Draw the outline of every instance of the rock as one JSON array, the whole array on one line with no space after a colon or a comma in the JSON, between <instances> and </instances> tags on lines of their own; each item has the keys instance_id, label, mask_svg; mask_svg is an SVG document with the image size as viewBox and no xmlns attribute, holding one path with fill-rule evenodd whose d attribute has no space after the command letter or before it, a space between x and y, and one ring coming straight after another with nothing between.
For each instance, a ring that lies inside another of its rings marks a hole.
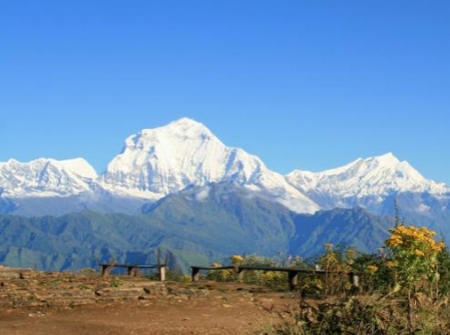
<instances>
[{"instance_id":1,"label":"rock","mask_svg":"<svg viewBox=\"0 0 450 335\"><path fill-rule=\"evenodd\" d=\"M104 288L106 289L99 290L95 292L96 295L101 296L121 297L126 296L136 296L136 300L140 294L141 296L143 292L143 290L139 288Z\"/></svg>"},{"instance_id":2,"label":"rock","mask_svg":"<svg viewBox=\"0 0 450 335\"><path fill-rule=\"evenodd\" d=\"M187 297L194 296L207 296L210 292L206 289L185 288L169 288L167 292L171 295L178 296L189 296Z\"/></svg>"},{"instance_id":3,"label":"rock","mask_svg":"<svg viewBox=\"0 0 450 335\"><path fill-rule=\"evenodd\" d=\"M47 302L48 307L49 306L59 306L57 307L70 306L70 307L77 306L91 304L95 304L97 299L93 298L71 298L67 299L63 298L55 298L57 299L52 299Z\"/></svg>"},{"instance_id":4,"label":"rock","mask_svg":"<svg viewBox=\"0 0 450 335\"><path fill-rule=\"evenodd\" d=\"M168 290L166 286L163 282L155 282L145 281L147 282L141 282L127 284L131 287L140 288L147 294L154 295L166 295L168 294Z\"/></svg>"},{"instance_id":5,"label":"rock","mask_svg":"<svg viewBox=\"0 0 450 335\"><path fill-rule=\"evenodd\" d=\"M167 295L168 291L165 283L146 280L124 276L106 279L97 275L82 275L66 272L45 272L28 269L14 269L2 267L0 269L0 307L10 308L40 306L73 306L100 303L110 303L134 300L144 300Z\"/></svg>"},{"instance_id":6,"label":"rock","mask_svg":"<svg viewBox=\"0 0 450 335\"><path fill-rule=\"evenodd\" d=\"M20 278L20 273L14 271L4 270L0 270L0 279L7 279Z\"/></svg>"}]
</instances>

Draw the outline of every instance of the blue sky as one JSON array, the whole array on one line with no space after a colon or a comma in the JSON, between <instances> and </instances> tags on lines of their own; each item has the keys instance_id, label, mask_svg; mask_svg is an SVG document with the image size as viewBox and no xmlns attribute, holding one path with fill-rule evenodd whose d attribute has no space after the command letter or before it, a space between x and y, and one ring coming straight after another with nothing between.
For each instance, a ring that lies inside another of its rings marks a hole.
<instances>
[{"instance_id":1,"label":"blue sky","mask_svg":"<svg viewBox=\"0 0 450 335\"><path fill-rule=\"evenodd\" d=\"M84 157L100 172L122 148L126 137L144 128L153 128L185 116L203 123L227 145L241 148L260 157L271 168L283 174L295 169L319 171L340 166L357 159L393 152L400 160L407 160L427 178L450 184L450 152L447 145L450 122L450 1L362 1L358 0L302 1L220 1L142 1L26 1L0 1L0 162L13 158L23 162L42 157L61 159Z\"/></svg>"}]
</instances>

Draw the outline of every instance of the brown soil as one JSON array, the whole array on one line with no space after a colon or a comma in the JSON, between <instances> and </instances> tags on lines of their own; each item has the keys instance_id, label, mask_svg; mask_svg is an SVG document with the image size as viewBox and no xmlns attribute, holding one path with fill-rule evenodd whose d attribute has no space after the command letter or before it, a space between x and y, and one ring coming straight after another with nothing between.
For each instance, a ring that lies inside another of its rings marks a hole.
<instances>
[{"instance_id":1,"label":"brown soil","mask_svg":"<svg viewBox=\"0 0 450 335\"><path fill-rule=\"evenodd\" d=\"M155 335L164 334L168 335L245 334L261 334L262 329L280 320L280 316L292 309L298 304L298 297L291 293L277 293L258 288L235 283L227 283L200 282L198 283L166 283L170 294L164 295L149 296L144 299L120 300L108 302L71 306L28 306L0 308L0 335L98 335L102 334L115 335Z\"/></svg>"},{"instance_id":2,"label":"brown soil","mask_svg":"<svg viewBox=\"0 0 450 335\"><path fill-rule=\"evenodd\" d=\"M208 299L194 299L187 301L176 301L169 303L160 301L143 304L136 304L131 302L105 306L101 305L85 306L63 310L51 310L43 313L27 311L10 310L0 313L0 334L11 335L45 335L49 334L84 335L108 334L112 335L135 334L164 334L171 335L180 334L250 334L270 323L275 316L254 304L243 301L234 301L224 305L220 301L212 301Z\"/></svg>"}]
</instances>

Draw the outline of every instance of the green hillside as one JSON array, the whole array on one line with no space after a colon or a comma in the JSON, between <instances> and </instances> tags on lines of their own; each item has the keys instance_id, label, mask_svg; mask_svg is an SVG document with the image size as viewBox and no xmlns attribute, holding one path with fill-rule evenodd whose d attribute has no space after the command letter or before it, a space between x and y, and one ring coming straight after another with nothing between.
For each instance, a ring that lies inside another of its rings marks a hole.
<instances>
[{"instance_id":1,"label":"green hillside","mask_svg":"<svg viewBox=\"0 0 450 335\"><path fill-rule=\"evenodd\" d=\"M364 252L373 252L382 245L393 220L373 215L360 208L320 211L313 215L299 215L291 212L284 207L254 195L244 188L230 184L211 184L205 188L195 187L165 198L157 203L143 206L141 215L103 214L90 211L69 214L57 217L49 216L28 218L10 215L0 215L0 263L9 266L34 267L46 270L73 270L96 266L97 262L115 261L137 263L156 263L156 250L163 250L163 254L167 255L171 267L187 272L192 264L205 265L213 261L221 261L233 254L254 254L270 256L281 255L296 255L311 257L322 252L324 243L353 246Z\"/></svg>"}]
</instances>

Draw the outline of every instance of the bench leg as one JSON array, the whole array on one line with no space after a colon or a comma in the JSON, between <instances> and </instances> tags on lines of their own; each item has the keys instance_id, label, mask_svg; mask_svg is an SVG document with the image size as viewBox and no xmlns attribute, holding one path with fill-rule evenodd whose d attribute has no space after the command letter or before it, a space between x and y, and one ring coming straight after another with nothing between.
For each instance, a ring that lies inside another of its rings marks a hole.
<instances>
[{"instance_id":1,"label":"bench leg","mask_svg":"<svg viewBox=\"0 0 450 335\"><path fill-rule=\"evenodd\" d=\"M193 267L192 270L192 281L194 282L199 280L200 273L200 269L195 267Z\"/></svg>"},{"instance_id":2,"label":"bench leg","mask_svg":"<svg viewBox=\"0 0 450 335\"><path fill-rule=\"evenodd\" d=\"M238 269L237 272L237 279L239 283L242 283L244 278L244 271L246 270Z\"/></svg>"},{"instance_id":3,"label":"bench leg","mask_svg":"<svg viewBox=\"0 0 450 335\"><path fill-rule=\"evenodd\" d=\"M166 279L166 266L159 266L159 280L161 281L165 281Z\"/></svg>"},{"instance_id":4,"label":"bench leg","mask_svg":"<svg viewBox=\"0 0 450 335\"><path fill-rule=\"evenodd\" d=\"M111 270L111 265L103 265L101 266L102 268L101 275L104 277L108 276Z\"/></svg>"},{"instance_id":5,"label":"bench leg","mask_svg":"<svg viewBox=\"0 0 450 335\"><path fill-rule=\"evenodd\" d=\"M288 275L289 287L290 290L294 290L296 288L298 281L298 272L294 271L288 271Z\"/></svg>"},{"instance_id":6,"label":"bench leg","mask_svg":"<svg viewBox=\"0 0 450 335\"><path fill-rule=\"evenodd\" d=\"M139 271L138 267L132 266L131 266L127 268L128 272L128 275L131 276L136 277L138 275Z\"/></svg>"}]
</instances>

